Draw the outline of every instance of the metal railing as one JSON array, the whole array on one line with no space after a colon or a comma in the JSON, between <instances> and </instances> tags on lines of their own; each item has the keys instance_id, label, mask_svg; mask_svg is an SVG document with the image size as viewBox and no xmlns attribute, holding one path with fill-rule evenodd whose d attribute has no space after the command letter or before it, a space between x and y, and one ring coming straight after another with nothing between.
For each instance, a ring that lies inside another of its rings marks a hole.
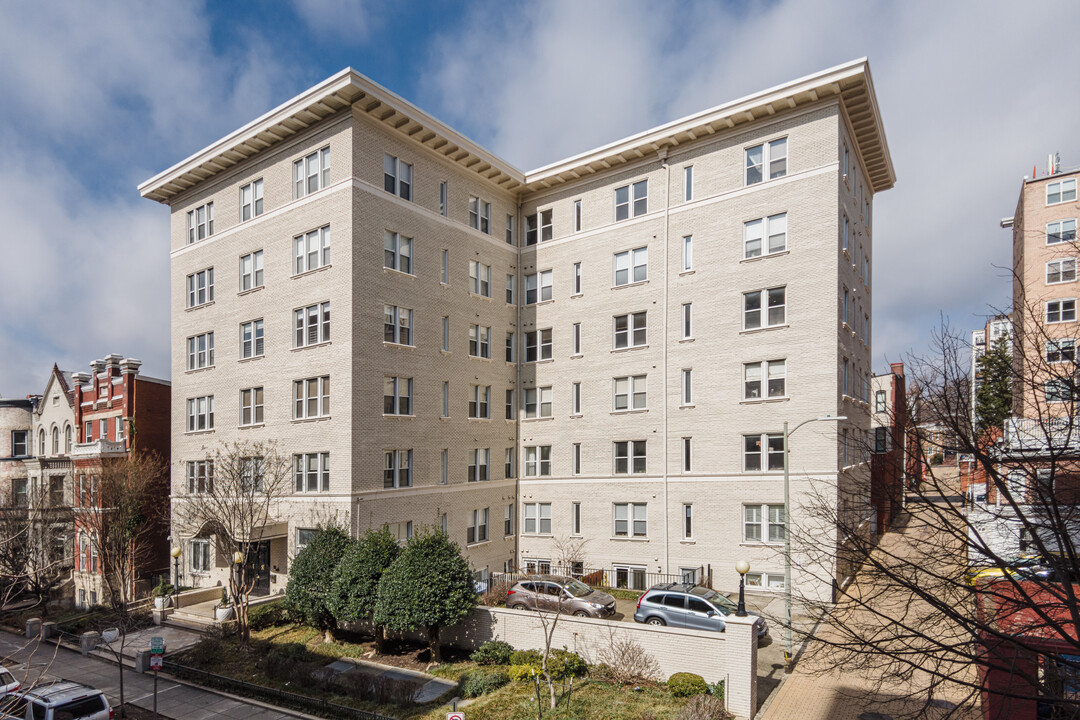
<instances>
[{"instance_id":1,"label":"metal railing","mask_svg":"<svg viewBox=\"0 0 1080 720\"><path fill-rule=\"evenodd\" d=\"M529 574L541 574L560 575L573 577L594 588L605 589L622 589L642 592L658 584L689 582L689 578L681 574L648 572L637 568L590 568L579 565L561 566L547 563L534 567L530 565L528 573L490 573L489 587L509 586ZM706 575L704 566L695 569L693 583L712 588L712 575Z\"/></svg>"},{"instance_id":2,"label":"metal railing","mask_svg":"<svg viewBox=\"0 0 1080 720\"><path fill-rule=\"evenodd\" d=\"M292 708L299 711L319 714L329 718L350 718L356 720L399 720L392 717L331 702L321 698L290 692L262 685L215 674L208 671L190 667L165 659L162 665L163 670L176 676L204 685L276 705Z\"/></svg>"}]
</instances>

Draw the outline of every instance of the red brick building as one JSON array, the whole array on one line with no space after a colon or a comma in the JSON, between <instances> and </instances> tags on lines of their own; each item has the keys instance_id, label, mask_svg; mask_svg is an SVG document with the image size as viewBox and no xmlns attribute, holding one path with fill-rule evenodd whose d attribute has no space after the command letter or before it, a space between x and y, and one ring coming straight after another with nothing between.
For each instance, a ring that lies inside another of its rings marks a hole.
<instances>
[{"instance_id":1,"label":"red brick building","mask_svg":"<svg viewBox=\"0 0 1080 720\"><path fill-rule=\"evenodd\" d=\"M171 390L169 381L139 375L141 361L112 354L91 363L92 373L73 373L77 443L70 454L74 466L75 554L74 584L76 605L84 607L105 602L101 565L92 535L94 531L87 513L93 508L99 507L98 480L105 465L111 461L124 458L134 451L155 452L168 461L170 449L170 406ZM154 552L143 559L135 574L136 584L168 569L168 525L162 516L148 520L159 526L155 529ZM168 501L167 485L163 485L163 503Z\"/></svg>"},{"instance_id":2,"label":"red brick building","mask_svg":"<svg viewBox=\"0 0 1080 720\"><path fill-rule=\"evenodd\" d=\"M904 478L907 472L910 459L907 446L908 407L903 362L891 363L889 373L874 376L872 380L873 398L871 476L871 501L876 513L876 533L883 533L891 524L902 506Z\"/></svg>"}]
</instances>

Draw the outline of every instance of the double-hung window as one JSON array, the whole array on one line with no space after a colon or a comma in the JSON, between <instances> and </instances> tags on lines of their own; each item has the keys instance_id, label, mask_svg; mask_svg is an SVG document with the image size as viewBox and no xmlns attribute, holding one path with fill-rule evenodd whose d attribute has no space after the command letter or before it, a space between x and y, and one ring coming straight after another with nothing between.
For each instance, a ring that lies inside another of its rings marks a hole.
<instances>
[{"instance_id":1,"label":"double-hung window","mask_svg":"<svg viewBox=\"0 0 1080 720\"><path fill-rule=\"evenodd\" d=\"M766 468L770 471L783 470L784 441L782 433L743 435L743 441L744 471L753 472L759 472Z\"/></svg>"},{"instance_id":2,"label":"double-hung window","mask_svg":"<svg viewBox=\"0 0 1080 720\"><path fill-rule=\"evenodd\" d=\"M405 200L412 200L413 165L405 162L394 156L384 155L384 190Z\"/></svg>"},{"instance_id":3,"label":"double-hung window","mask_svg":"<svg viewBox=\"0 0 1080 720\"><path fill-rule=\"evenodd\" d=\"M523 533L528 534L551 534L552 530L551 517L551 503L525 503L523 515L524 520Z\"/></svg>"},{"instance_id":4,"label":"double-hung window","mask_svg":"<svg viewBox=\"0 0 1080 720\"><path fill-rule=\"evenodd\" d=\"M693 370L688 368L682 370L682 405L689 405L693 404L692 371Z\"/></svg>"},{"instance_id":5,"label":"double-hung window","mask_svg":"<svg viewBox=\"0 0 1080 720\"><path fill-rule=\"evenodd\" d=\"M582 415L582 405L581 382L575 382L572 384L571 399L571 415Z\"/></svg>"},{"instance_id":6,"label":"double-hung window","mask_svg":"<svg viewBox=\"0 0 1080 720\"><path fill-rule=\"evenodd\" d=\"M750 221L744 223L744 258L747 259L780 252L786 250L787 221L785 212Z\"/></svg>"},{"instance_id":7,"label":"double-hung window","mask_svg":"<svg viewBox=\"0 0 1080 720\"><path fill-rule=\"evenodd\" d=\"M192 539L190 542L191 560L191 570L194 572L209 572L211 568L210 565L210 545L209 541L201 539Z\"/></svg>"},{"instance_id":8,"label":"double-hung window","mask_svg":"<svg viewBox=\"0 0 1080 720\"><path fill-rule=\"evenodd\" d=\"M1075 362L1075 339L1066 338L1064 339L1048 340L1046 343L1046 359L1048 363Z\"/></svg>"},{"instance_id":9,"label":"double-hung window","mask_svg":"<svg viewBox=\"0 0 1080 720\"><path fill-rule=\"evenodd\" d=\"M262 319L246 322L241 324L240 329L240 344L241 342L240 355L241 359L245 359L262 356L264 353L264 323Z\"/></svg>"},{"instance_id":10,"label":"double-hung window","mask_svg":"<svg viewBox=\"0 0 1080 720\"><path fill-rule=\"evenodd\" d=\"M766 386L768 398L779 398L786 397L786 360L780 359L768 361L744 364L744 399L751 400L761 399L767 396L763 392L763 382Z\"/></svg>"},{"instance_id":11,"label":"double-hung window","mask_svg":"<svg viewBox=\"0 0 1080 720\"><path fill-rule=\"evenodd\" d=\"M407 274L413 274L412 258L413 254L413 239L388 230L384 234L384 267Z\"/></svg>"},{"instance_id":12,"label":"double-hung window","mask_svg":"<svg viewBox=\"0 0 1080 720\"><path fill-rule=\"evenodd\" d=\"M329 452L321 453L311 453L297 454L293 456L294 487L296 492L329 492Z\"/></svg>"},{"instance_id":13,"label":"double-hung window","mask_svg":"<svg viewBox=\"0 0 1080 720\"><path fill-rule=\"evenodd\" d=\"M323 227L294 237L294 274L299 274L330 265L330 226Z\"/></svg>"},{"instance_id":14,"label":"double-hung window","mask_svg":"<svg viewBox=\"0 0 1080 720\"><path fill-rule=\"evenodd\" d=\"M329 185L330 155L330 147L326 147L293 162L294 199L298 199L315 192Z\"/></svg>"},{"instance_id":15,"label":"double-hung window","mask_svg":"<svg viewBox=\"0 0 1080 720\"><path fill-rule=\"evenodd\" d=\"M572 295L582 295L582 271L581 262L577 262L573 264L572 273Z\"/></svg>"},{"instance_id":16,"label":"double-hung window","mask_svg":"<svg viewBox=\"0 0 1080 720\"><path fill-rule=\"evenodd\" d=\"M187 338L187 370L194 370L209 367L214 365L214 333L210 332Z\"/></svg>"},{"instance_id":17,"label":"double-hung window","mask_svg":"<svg viewBox=\"0 0 1080 720\"><path fill-rule=\"evenodd\" d=\"M1066 242L1071 243L1076 241L1077 221L1075 218L1055 221L1047 224L1046 231L1047 244L1056 244Z\"/></svg>"},{"instance_id":18,"label":"double-hung window","mask_svg":"<svg viewBox=\"0 0 1080 720\"><path fill-rule=\"evenodd\" d=\"M514 346L514 332L507 332L505 338L505 360L508 364L514 362L515 355Z\"/></svg>"},{"instance_id":19,"label":"double-hung window","mask_svg":"<svg viewBox=\"0 0 1080 720\"><path fill-rule=\"evenodd\" d=\"M552 417L552 410L553 390L551 386L524 389L523 393L525 418L528 419L539 418L548 418Z\"/></svg>"},{"instance_id":20,"label":"double-hung window","mask_svg":"<svg viewBox=\"0 0 1080 720\"><path fill-rule=\"evenodd\" d=\"M325 376L294 381L294 419L305 419L330 416L330 376Z\"/></svg>"},{"instance_id":21,"label":"double-hung window","mask_svg":"<svg viewBox=\"0 0 1080 720\"><path fill-rule=\"evenodd\" d=\"M472 510L471 523L467 529L467 544L472 544L486 542L488 538L489 508Z\"/></svg>"},{"instance_id":22,"label":"double-hung window","mask_svg":"<svg viewBox=\"0 0 1080 720\"><path fill-rule=\"evenodd\" d=\"M187 431L192 432L214 429L214 395L192 398L187 399Z\"/></svg>"},{"instance_id":23,"label":"double-hung window","mask_svg":"<svg viewBox=\"0 0 1080 720\"><path fill-rule=\"evenodd\" d=\"M387 304L384 308L384 342L403 345L412 345L413 310Z\"/></svg>"},{"instance_id":24,"label":"double-hung window","mask_svg":"<svg viewBox=\"0 0 1080 720\"><path fill-rule=\"evenodd\" d=\"M259 250L245 255L240 258L240 292L263 286L263 251Z\"/></svg>"},{"instance_id":25,"label":"double-hung window","mask_svg":"<svg viewBox=\"0 0 1080 720\"><path fill-rule=\"evenodd\" d=\"M683 533L684 539L689 540L693 539L693 504L683 504Z\"/></svg>"},{"instance_id":26,"label":"double-hung window","mask_svg":"<svg viewBox=\"0 0 1080 720\"><path fill-rule=\"evenodd\" d=\"M412 448L402 450L389 450L385 452L384 485L384 489L411 487L412 483Z\"/></svg>"},{"instance_id":27,"label":"double-hung window","mask_svg":"<svg viewBox=\"0 0 1080 720\"><path fill-rule=\"evenodd\" d=\"M441 181L439 188L439 214L446 217L448 212L448 185L447 181Z\"/></svg>"},{"instance_id":28,"label":"double-hung window","mask_svg":"<svg viewBox=\"0 0 1080 720\"><path fill-rule=\"evenodd\" d=\"M573 210L573 232L580 232L582 228L582 202L581 199L574 201Z\"/></svg>"},{"instance_id":29,"label":"double-hung window","mask_svg":"<svg viewBox=\"0 0 1080 720\"><path fill-rule=\"evenodd\" d=\"M263 210L263 180L259 179L240 187L241 220L245 221L262 214Z\"/></svg>"},{"instance_id":30,"label":"double-hung window","mask_svg":"<svg viewBox=\"0 0 1080 720\"><path fill-rule=\"evenodd\" d=\"M646 387L646 375L636 375L638 376L618 377L614 378L614 411L646 409L647 394Z\"/></svg>"},{"instance_id":31,"label":"double-hung window","mask_svg":"<svg viewBox=\"0 0 1080 720\"><path fill-rule=\"evenodd\" d=\"M384 377L384 407L383 411L385 415L400 415L407 416L412 414L412 403L413 379L400 377Z\"/></svg>"},{"instance_id":32,"label":"double-hung window","mask_svg":"<svg viewBox=\"0 0 1080 720\"><path fill-rule=\"evenodd\" d=\"M1044 388L1046 402L1072 402L1075 396L1075 389L1072 383L1066 380L1060 379L1053 379L1046 381Z\"/></svg>"},{"instance_id":33,"label":"double-hung window","mask_svg":"<svg viewBox=\"0 0 1080 720\"><path fill-rule=\"evenodd\" d=\"M627 251L616 253L614 257L614 285L619 286L646 281L648 274L648 251L647 246Z\"/></svg>"},{"instance_id":34,"label":"double-hung window","mask_svg":"<svg viewBox=\"0 0 1080 720\"><path fill-rule=\"evenodd\" d=\"M682 305L682 340L693 339L692 326L692 303L686 303Z\"/></svg>"},{"instance_id":35,"label":"double-hung window","mask_svg":"<svg viewBox=\"0 0 1080 720\"><path fill-rule=\"evenodd\" d=\"M474 385L472 388L472 394L469 403L469 418L476 419L490 419L490 404L491 386L484 386Z\"/></svg>"},{"instance_id":36,"label":"double-hung window","mask_svg":"<svg viewBox=\"0 0 1080 720\"><path fill-rule=\"evenodd\" d=\"M471 325L469 339L470 346L469 355L473 357L485 358L490 359L490 338L491 332L490 327L475 325Z\"/></svg>"},{"instance_id":37,"label":"double-hung window","mask_svg":"<svg viewBox=\"0 0 1080 720\"><path fill-rule=\"evenodd\" d=\"M684 166L684 201L689 202L693 200L693 165Z\"/></svg>"},{"instance_id":38,"label":"double-hung window","mask_svg":"<svg viewBox=\"0 0 1080 720\"><path fill-rule=\"evenodd\" d=\"M189 244L202 240L214 234L213 202L210 202L197 207L187 213L187 239Z\"/></svg>"},{"instance_id":39,"label":"double-hung window","mask_svg":"<svg viewBox=\"0 0 1080 720\"><path fill-rule=\"evenodd\" d=\"M491 284L491 266L483 264L478 261L469 261L469 270L470 284L469 289L471 293L488 298L492 297Z\"/></svg>"},{"instance_id":40,"label":"double-hung window","mask_svg":"<svg viewBox=\"0 0 1080 720\"><path fill-rule=\"evenodd\" d=\"M779 504L775 505L744 505L744 542L783 542L785 538L786 528L784 505Z\"/></svg>"},{"instance_id":41,"label":"double-hung window","mask_svg":"<svg viewBox=\"0 0 1080 720\"><path fill-rule=\"evenodd\" d=\"M525 333L525 362L535 362L541 360L550 360L553 356L552 330L549 328Z\"/></svg>"},{"instance_id":42,"label":"double-hung window","mask_svg":"<svg viewBox=\"0 0 1080 720\"><path fill-rule=\"evenodd\" d=\"M693 269L693 237L688 235L683 237L682 267L683 273Z\"/></svg>"},{"instance_id":43,"label":"double-hung window","mask_svg":"<svg viewBox=\"0 0 1080 720\"><path fill-rule=\"evenodd\" d=\"M647 442L643 440L634 440L632 441L617 441L613 442L614 458L614 474L644 474L646 470L646 450Z\"/></svg>"},{"instance_id":44,"label":"double-hung window","mask_svg":"<svg viewBox=\"0 0 1080 720\"><path fill-rule=\"evenodd\" d=\"M614 503L614 537L647 537L647 503Z\"/></svg>"},{"instance_id":45,"label":"double-hung window","mask_svg":"<svg viewBox=\"0 0 1080 720\"><path fill-rule=\"evenodd\" d=\"M487 481L489 478L490 448L475 448L470 451L469 459L469 463L467 467L467 481L472 482Z\"/></svg>"},{"instance_id":46,"label":"double-hung window","mask_svg":"<svg viewBox=\"0 0 1080 720\"><path fill-rule=\"evenodd\" d=\"M539 241L549 241L553 239L553 212L550 208L526 217L526 246L535 245Z\"/></svg>"},{"instance_id":47,"label":"double-hung window","mask_svg":"<svg viewBox=\"0 0 1080 720\"><path fill-rule=\"evenodd\" d=\"M187 461L187 490L189 494L213 493L214 464L213 461L207 460L202 461Z\"/></svg>"},{"instance_id":48,"label":"double-hung window","mask_svg":"<svg viewBox=\"0 0 1080 720\"><path fill-rule=\"evenodd\" d=\"M507 480L515 477L514 467L515 465L515 455L516 453L515 448L505 448L504 455L504 476Z\"/></svg>"},{"instance_id":49,"label":"double-hung window","mask_svg":"<svg viewBox=\"0 0 1080 720\"><path fill-rule=\"evenodd\" d=\"M506 218L505 235L505 242L510 245L514 245L514 232L515 222L513 214L507 214Z\"/></svg>"},{"instance_id":50,"label":"double-hung window","mask_svg":"<svg viewBox=\"0 0 1080 720\"><path fill-rule=\"evenodd\" d=\"M879 390L875 392L875 412L881 413L883 412L887 412L888 408L887 403L887 392L884 390Z\"/></svg>"},{"instance_id":51,"label":"double-hung window","mask_svg":"<svg viewBox=\"0 0 1080 720\"><path fill-rule=\"evenodd\" d=\"M1046 204L1051 205L1066 202L1075 201L1077 198L1077 182L1076 178L1072 178L1048 183L1046 187Z\"/></svg>"},{"instance_id":52,"label":"double-hung window","mask_svg":"<svg viewBox=\"0 0 1080 720\"><path fill-rule=\"evenodd\" d=\"M786 286L744 293L744 330L758 329L764 327L774 327L786 324Z\"/></svg>"},{"instance_id":53,"label":"double-hung window","mask_svg":"<svg viewBox=\"0 0 1080 720\"><path fill-rule=\"evenodd\" d=\"M263 403L263 387L256 387L254 388L244 389L240 391L240 424L244 426L258 424L264 423Z\"/></svg>"},{"instance_id":54,"label":"double-hung window","mask_svg":"<svg viewBox=\"0 0 1080 720\"><path fill-rule=\"evenodd\" d=\"M506 276L505 295L506 303L512 305L515 303L515 276L511 274L507 274Z\"/></svg>"},{"instance_id":55,"label":"double-hung window","mask_svg":"<svg viewBox=\"0 0 1080 720\"><path fill-rule=\"evenodd\" d=\"M547 446L529 446L525 447L525 476L529 477L540 476L551 476L551 445Z\"/></svg>"},{"instance_id":56,"label":"double-hung window","mask_svg":"<svg viewBox=\"0 0 1080 720\"><path fill-rule=\"evenodd\" d=\"M504 536L509 536L513 534L514 530L513 513L514 515L514 503L509 503L504 508Z\"/></svg>"},{"instance_id":57,"label":"double-hung window","mask_svg":"<svg viewBox=\"0 0 1080 720\"><path fill-rule=\"evenodd\" d=\"M786 175L787 165L787 138L781 138L765 143L747 148L745 152L745 184L750 185L762 182L765 178L766 171L768 179L775 179Z\"/></svg>"},{"instance_id":58,"label":"double-hung window","mask_svg":"<svg viewBox=\"0 0 1080 720\"><path fill-rule=\"evenodd\" d=\"M1076 320L1076 299L1061 299L1046 302L1046 323L1054 323L1067 322Z\"/></svg>"},{"instance_id":59,"label":"double-hung window","mask_svg":"<svg viewBox=\"0 0 1080 720\"><path fill-rule=\"evenodd\" d=\"M615 220L620 221L646 214L648 210L648 189L647 180L643 180L615 189Z\"/></svg>"},{"instance_id":60,"label":"double-hung window","mask_svg":"<svg viewBox=\"0 0 1080 720\"><path fill-rule=\"evenodd\" d=\"M191 308L206 304L214 301L214 271L212 267L187 276L187 307Z\"/></svg>"},{"instance_id":61,"label":"double-hung window","mask_svg":"<svg viewBox=\"0 0 1080 720\"><path fill-rule=\"evenodd\" d=\"M647 312L643 312L614 316L614 348L618 349L630 347L640 347L645 345L647 340Z\"/></svg>"},{"instance_id":62,"label":"double-hung window","mask_svg":"<svg viewBox=\"0 0 1080 720\"><path fill-rule=\"evenodd\" d=\"M1046 264L1046 283L1051 284L1075 281L1077 279L1076 264L1076 258L1068 258L1051 261Z\"/></svg>"},{"instance_id":63,"label":"double-hung window","mask_svg":"<svg viewBox=\"0 0 1080 720\"><path fill-rule=\"evenodd\" d=\"M552 300L553 295L553 276L551 270L525 275L525 305Z\"/></svg>"},{"instance_id":64,"label":"double-hung window","mask_svg":"<svg viewBox=\"0 0 1080 720\"><path fill-rule=\"evenodd\" d=\"M330 302L328 301L298 309L294 311L294 347L299 348L330 341Z\"/></svg>"},{"instance_id":65,"label":"double-hung window","mask_svg":"<svg viewBox=\"0 0 1080 720\"><path fill-rule=\"evenodd\" d=\"M477 197L470 197L469 202L469 220L470 226L486 234L490 234L491 230L490 222L491 214L491 204Z\"/></svg>"},{"instance_id":66,"label":"double-hung window","mask_svg":"<svg viewBox=\"0 0 1080 720\"><path fill-rule=\"evenodd\" d=\"M14 430L12 433L12 457L24 457L29 456L30 443L29 436L29 431L25 430Z\"/></svg>"}]
</instances>

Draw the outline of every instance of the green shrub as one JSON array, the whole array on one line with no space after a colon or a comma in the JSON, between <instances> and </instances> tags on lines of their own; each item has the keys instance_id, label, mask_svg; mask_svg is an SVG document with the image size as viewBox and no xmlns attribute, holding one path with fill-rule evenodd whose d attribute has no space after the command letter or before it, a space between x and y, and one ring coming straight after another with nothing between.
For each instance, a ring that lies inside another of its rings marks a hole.
<instances>
[{"instance_id":1,"label":"green shrub","mask_svg":"<svg viewBox=\"0 0 1080 720\"><path fill-rule=\"evenodd\" d=\"M548 658L548 668L553 679L561 679L567 677L582 677L587 673L588 665L580 655L569 651L564 648L552 650Z\"/></svg>"},{"instance_id":2,"label":"green shrub","mask_svg":"<svg viewBox=\"0 0 1080 720\"><path fill-rule=\"evenodd\" d=\"M466 675L462 682L460 692L464 698L474 698L495 691L509 682L510 678L506 672L501 670L477 670Z\"/></svg>"},{"instance_id":3,"label":"green shrub","mask_svg":"<svg viewBox=\"0 0 1080 720\"><path fill-rule=\"evenodd\" d=\"M690 673L675 673L669 679L667 684L669 692L675 697L689 697L695 695L703 695L707 693L709 688L702 677L698 675Z\"/></svg>"},{"instance_id":4,"label":"green shrub","mask_svg":"<svg viewBox=\"0 0 1080 720\"><path fill-rule=\"evenodd\" d=\"M723 681L713 684L708 684L708 694L721 700L724 700L724 682Z\"/></svg>"},{"instance_id":5,"label":"green shrub","mask_svg":"<svg viewBox=\"0 0 1080 720\"><path fill-rule=\"evenodd\" d=\"M511 664L511 657L515 651L510 644L500 640L492 640L485 643L470 655L470 659L480 665L507 665Z\"/></svg>"},{"instance_id":6,"label":"green shrub","mask_svg":"<svg viewBox=\"0 0 1080 720\"><path fill-rule=\"evenodd\" d=\"M522 650L513 652L510 661L510 665L534 665L538 667L542 664L542 652L538 650Z\"/></svg>"},{"instance_id":7,"label":"green shrub","mask_svg":"<svg viewBox=\"0 0 1080 720\"><path fill-rule=\"evenodd\" d=\"M541 670L539 665L521 664L514 664L509 667L508 674L511 680L516 681L531 680L533 674L541 675Z\"/></svg>"},{"instance_id":8,"label":"green shrub","mask_svg":"<svg viewBox=\"0 0 1080 720\"><path fill-rule=\"evenodd\" d=\"M282 601L276 601L250 607L248 613L249 627L253 630L259 630L289 624L290 620Z\"/></svg>"},{"instance_id":9,"label":"green shrub","mask_svg":"<svg viewBox=\"0 0 1080 720\"><path fill-rule=\"evenodd\" d=\"M214 637L204 637L189 650L186 654L188 661L195 667L205 669L213 668L223 659L225 649L222 639Z\"/></svg>"}]
</instances>

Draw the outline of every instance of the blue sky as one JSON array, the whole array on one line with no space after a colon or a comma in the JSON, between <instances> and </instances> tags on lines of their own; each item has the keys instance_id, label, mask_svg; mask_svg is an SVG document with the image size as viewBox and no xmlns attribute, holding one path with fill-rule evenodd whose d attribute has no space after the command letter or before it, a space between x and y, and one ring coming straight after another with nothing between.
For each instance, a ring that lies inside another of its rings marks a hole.
<instances>
[{"instance_id":1,"label":"blue sky","mask_svg":"<svg viewBox=\"0 0 1080 720\"><path fill-rule=\"evenodd\" d=\"M1080 45L1065 39L1080 26L1080 3L808 1L786 0L753 3L608 1L371 3L324 0L201 3L27 2L0 0L0 216L4 221L0 305L0 397L41 392L53 362L74 371L111 352L142 358L147 374L169 377L167 207L138 198L137 184L348 65L405 97L524 170L544 164L702 109L862 56L868 55L898 179L896 187L875 199L874 370L923 348L943 314L954 327L975 327L991 309L1009 303L1010 236L997 222L1013 213L1021 178L1058 151L1064 167L1080 167L1080 94L1075 92Z\"/></svg>"}]
</instances>

